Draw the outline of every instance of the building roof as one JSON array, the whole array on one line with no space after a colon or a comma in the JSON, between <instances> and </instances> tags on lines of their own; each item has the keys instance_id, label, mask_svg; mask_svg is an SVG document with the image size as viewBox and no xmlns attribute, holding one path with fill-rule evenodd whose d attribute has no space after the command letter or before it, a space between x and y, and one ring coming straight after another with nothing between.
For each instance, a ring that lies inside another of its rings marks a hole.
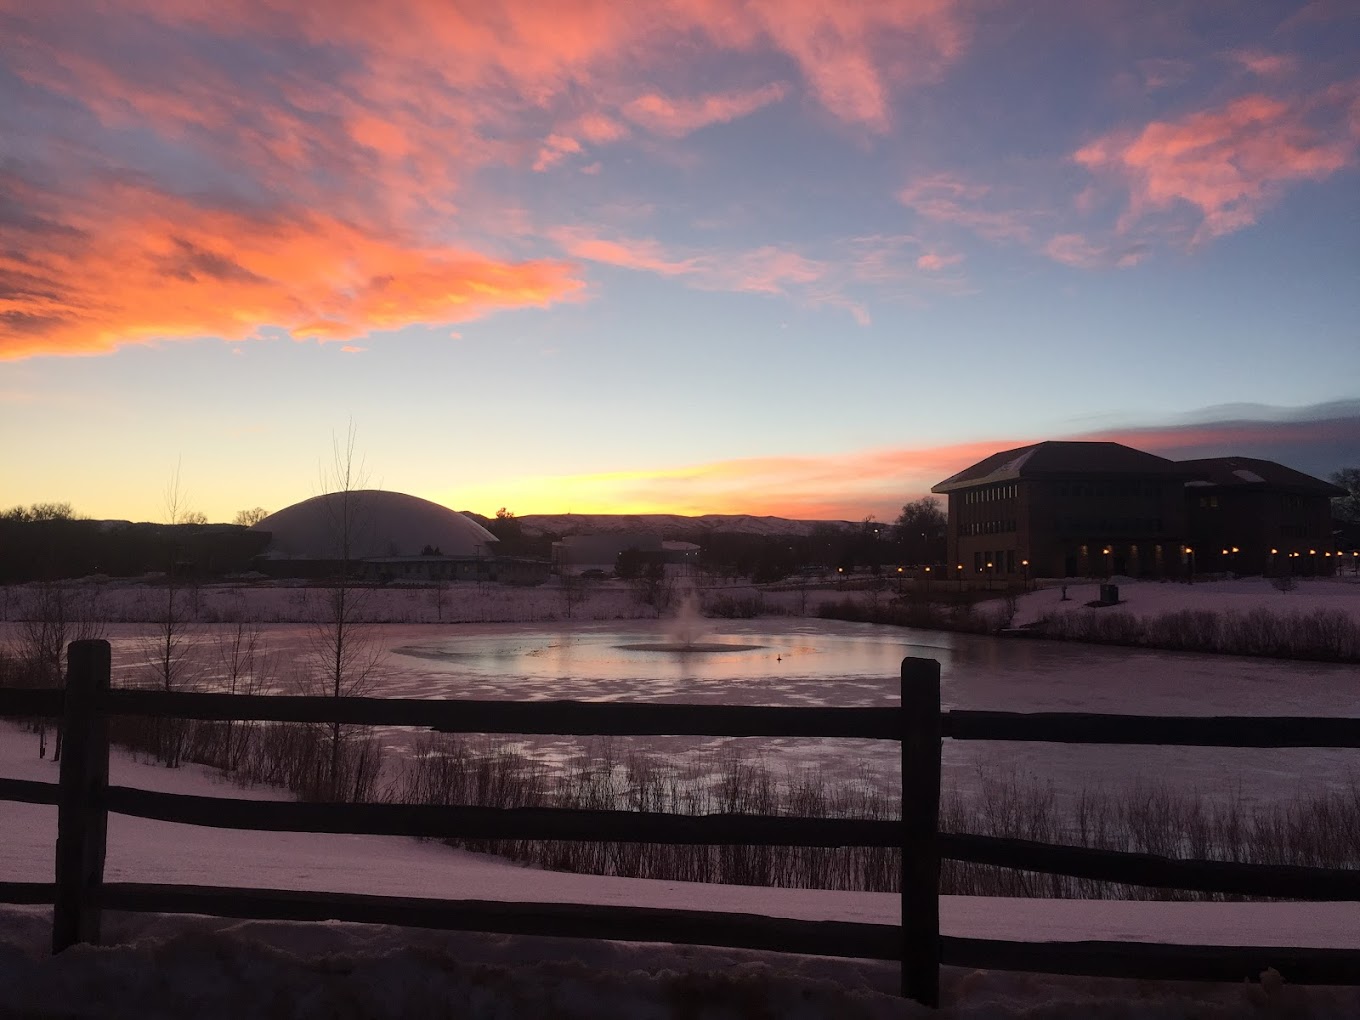
<instances>
[{"instance_id":1,"label":"building roof","mask_svg":"<svg viewBox=\"0 0 1360 1020\"><path fill-rule=\"evenodd\" d=\"M359 490L348 493L331 493L317 496L280 510L259 522L251 530L270 533L272 537L266 556L272 559L336 560L341 558L342 519L347 497L350 501L349 558L355 560L417 556L426 548L437 549L444 558L470 558L488 555L497 540L489 531L462 514L425 499L401 493L376 490Z\"/></svg>"},{"instance_id":2,"label":"building roof","mask_svg":"<svg viewBox=\"0 0 1360 1020\"><path fill-rule=\"evenodd\" d=\"M1189 484L1198 487L1245 489L1258 487L1329 496L1346 496L1346 489L1272 461L1245 457L1221 457L1190 460L1177 462L1194 474Z\"/></svg>"},{"instance_id":3,"label":"building roof","mask_svg":"<svg viewBox=\"0 0 1360 1020\"><path fill-rule=\"evenodd\" d=\"M945 493L973 487L1026 478L1078 475L1159 475L1173 477L1189 477L1191 473L1178 463L1113 442L1047 441L994 454L933 486L931 492Z\"/></svg>"}]
</instances>

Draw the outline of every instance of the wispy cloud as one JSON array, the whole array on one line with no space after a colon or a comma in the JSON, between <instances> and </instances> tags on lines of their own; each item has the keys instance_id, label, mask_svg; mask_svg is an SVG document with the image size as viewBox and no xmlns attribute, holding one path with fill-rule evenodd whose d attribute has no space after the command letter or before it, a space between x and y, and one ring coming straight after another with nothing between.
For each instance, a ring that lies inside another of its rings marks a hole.
<instances>
[{"instance_id":1,"label":"wispy cloud","mask_svg":"<svg viewBox=\"0 0 1360 1020\"><path fill-rule=\"evenodd\" d=\"M654 92L644 94L624 105L622 112L629 120L654 132L675 137L682 137L709 125L733 121L747 116L755 111L785 98L789 90L783 83L771 83L752 90L710 94L691 99L673 99Z\"/></svg>"},{"instance_id":2,"label":"wispy cloud","mask_svg":"<svg viewBox=\"0 0 1360 1020\"><path fill-rule=\"evenodd\" d=\"M103 351L153 338L244 335L273 324L302 335L356 336L409 323L443 324L501 308L542 305L571 296L579 285L568 268L551 262L510 262L465 231L468 221L495 220L477 175L502 166L546 171L578 157L587 173L601 168L591 150L649 131L677 139L710 124L738 119L800 91L834 118L875 131L888 129L894 93L936 78L963 53L969 33L962 0L829 5L813 0L716 4L708 0L668 0L644 7L583 0L565 8L498 0L469 6L417 0L402 5L401 16L360 0L301 6L266 0L210 5L131 0L73 15L60 5L8 5L0 45L7 168L27 181L21 203L48 219L50 229L25 228L21 249L7 244L0 294L0 335L6 356ZM776 60L789 80L759 85L715 79L696 92L686 64L711 69L733 55ZM772 291L813 272L786 254L753 254L733 271L751 289Z\"/></svg>"},{"instance_id":3,"label":"wispy cloud","mask_svg":"<svg viewBox=\"0 0 1360 1020\"><path fill-rule=\"evenodd\" d=\"M577 259L679 279L695 289L789 297L807 306L843 308L861 325L869 325L870 317L864 305L844 292L840 270L830 262L808 256L792 248L773 245L733 251L714 249L676 252L652 238L603 237L590 227L560 227L549 232L566 253Z\"/></svg>"},{"instance_id":4,"label":"wispy cloud","mask_svg":"<svg viewBox=\"0 0 1360 1020\"><path fill-rule=\"evenodd\" d=\"M768 514L794 518L859 520L867 514L889 521L907 501L929 493L931 486L991 454L1046 439L1067 439L1120 442L1173 459L1234 454L1278 459L1301 470L1325 474L1341 466L1347 452L1360 448L1360 405L1348 404L1285 411L1267 408L1248 409L1238 416L1163 425L1137 426L1045 436L1014 434L969 443L845 450L818 456L784 456L732 459L664 468L516 479L497 483L497 492L511 491L527 512L730 513Z\"/></svg>"},{"instance_id":5,"label":"wispy cloud","mask_svg":"<svg viewBox=\"0 0 1360 1020\"><path fill-rule=\"evenodd\" d=\"M237 340L253 337L261 327L280 327L299 339L342 340L414 323L466 321L501 307L542 306L574 297L583 284L562 261L507 262L447 247L428 247L404 236L377 234L314 210L278 209L268 215L224 208L209 209L183 198L124 184L101 193L104 204L66 197L47 222L12 229L13 244L0 251L0 360L47 354L96 354L130 343L208 336ZM41 195L33 194L35 212L45 212Z\"/></svg>"},{"instance_id":6,"label":"wispy cloud","mask_svg":"<svg viewBox=\"0 0 1360 1020\"><path fill-rule=\"evenodd\" d=\"M969 181L954 175L941 173L930 175L912 182L898 192L898 200L926 220L959 226L992 241L1028 242L1033 234L1029 214L1006 206L997 200L993 189L988 185Z\"/></svg>"},{"instance_id":7,"label":"wispy cloud","mask_svg":"<svg viewBox=\"0 0 1360 1020\"><path fill-rule=\"evenodd\" d=\"M1128 205L1119 223L1124 232L1155 213L1192 212L1196 218L1195 239L1206 240L1248 227L1290 186L1306 180L1322 180L1356 161L1360 81L1353 81L1296 99L1282 99L1255 93L1173 120L1154 121L1135 131L1110 133L1080 148L1072 159L1095 175L1118 182L1127 192Z\"/></svg>"}]
</instances>

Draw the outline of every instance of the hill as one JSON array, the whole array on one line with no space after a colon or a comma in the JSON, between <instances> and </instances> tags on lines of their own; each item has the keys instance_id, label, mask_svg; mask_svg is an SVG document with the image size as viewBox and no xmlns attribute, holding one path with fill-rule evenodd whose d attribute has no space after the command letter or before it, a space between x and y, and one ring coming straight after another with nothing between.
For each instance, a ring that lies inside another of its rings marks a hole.
<instances>
[{"instance_id":1,"label":"hill","mask_svg":"<svg viewBox=\"0 0 1360 1020\"><path fill-rule=\"evenodd\" d=\"M834 521L795 520L769 516L711 514L698 516L671 514L530 514L515 517L526 535L626 532L659 533L667 539L683 539L710 534L746 534L773 537L789 536L800 537L809 535L814 527L830 525L837 528L847 528L855 526L851 521ZM488 519L472 512L462 511L475 520L485 523Z\"/></svg>"}]
</instances>

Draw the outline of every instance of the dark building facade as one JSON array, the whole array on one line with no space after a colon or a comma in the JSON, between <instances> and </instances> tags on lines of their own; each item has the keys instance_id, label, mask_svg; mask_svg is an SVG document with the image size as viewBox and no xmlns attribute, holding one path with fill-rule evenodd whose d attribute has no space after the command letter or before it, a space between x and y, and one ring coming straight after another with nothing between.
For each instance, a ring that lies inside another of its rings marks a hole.
<instances>
[{"instance_id":1,"label":"dark building facade","mask_svg":"<svg viewBox=\"0 0 1360 1020\"><path fill-rule=\"evenodd\" d=\"M1330 499L1340 489L1272 462L1238 458L1177 462L1115 443L1050 441L995 454L934 486L931 491L948 496L948 574L965 579L986 576L1010 578L1084 576L1184 577L1198 571L1330 573L1336 559L1330 532Z\"/></svg>"},{"instance_id":2,"label":"dark building facade","mask_svg":"<svg viewBox=\"0 0 1360 1020\"><path fill-rule=\"evenodd\" d=\"M1195 472L1185 491L1198 569L1246 574L1331 574L1336 553L1330 499L1346 492L1339 487L1271 461L1241 457L1223 457L1180 462Z\"/></svg>"}]
</instances>

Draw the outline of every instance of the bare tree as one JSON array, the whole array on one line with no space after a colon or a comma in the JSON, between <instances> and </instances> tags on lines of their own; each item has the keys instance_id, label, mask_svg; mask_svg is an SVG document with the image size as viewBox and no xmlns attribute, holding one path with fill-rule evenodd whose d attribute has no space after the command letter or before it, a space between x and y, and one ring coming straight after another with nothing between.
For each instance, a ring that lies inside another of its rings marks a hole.
<instances>
[{"instance_id":1,"label":"bare tree","mask_svg":"<svg viewBox=\"0 0 1360 1020\"><path fill-rule=\"evenodd\" d=\"M268 686L272 675L272 659L267 648L260 624L241 619L217 631L216 644L220 685L226 694L253 694ZM223 725L223 738L220 767L229 772L235 772L240 766L249 732L248 724L238 724L228 719Z\"/></svg>"},{"instance_id":2,"label":"bare tree","mask_svg":"<svg viewBox=\"0 0 1360 1020\"><path fill-rule=\"evenodd\" d=\"M193 643L192 622L198 592L186 592L185 573L180 561L182 553L175 528L191 522L195 513L188 508L180 477L180 466L177 462L164 493L165 517L171 526L167 554L167 565L154 632L143 643L146 671L151 683L163 691L178 690L190 685L196 669L192 656ZM156 720L156 756L168 767L179 767L187 730L182 720Z\"/></svg>"},{"instance_id":3,"label":"bare tree","mask_svg":"<svg viewBox=\"0 0 1360 1020\"><path fill-rule=\"evenodd\" d=\"M257 524L269 515L269 511L261 507L237 511L233 519L233 524L244 527L251 527Z\"/></svg>"},{"instance_id":4,"label":"bare tree","mask_svg":"<svg viewBox=\"0 0 1360 1020\"><path fill-rule=\"evenodd\" d=\"M351 422L343 442L333 436L331 463L321 469L323 502L336 569L312 640L312 659L325 695L335 698L360 695L370 689L382 650L367 618L368 589L358 583L357 562L369 522L365 489L366 479L363 463L356 455L356 430ZM338 721L331 724L329 767L322 785L332 800L354 799L363 779L353 775L346 795L345 747L347 734Z\"/></svg>"},{"instance_id":5,"label":"bare tree","mask_svg":"<svg viewBox=\"0 0 1360 1020\"><path fill-rule=\"evenodd\" d=\"M70 641L101 638L106 630L99 609L97 591L91 588L48 581L33 587L22 614L23 619L19 631L18 656L32 683L37 686L55 688L64 687L63 662L66 648ZM37 725L40 757L45 757L47 740L47 720L41 718ZM62 732L58 721L53 760L60 760Z\"/></svg>"}]
</instances>

